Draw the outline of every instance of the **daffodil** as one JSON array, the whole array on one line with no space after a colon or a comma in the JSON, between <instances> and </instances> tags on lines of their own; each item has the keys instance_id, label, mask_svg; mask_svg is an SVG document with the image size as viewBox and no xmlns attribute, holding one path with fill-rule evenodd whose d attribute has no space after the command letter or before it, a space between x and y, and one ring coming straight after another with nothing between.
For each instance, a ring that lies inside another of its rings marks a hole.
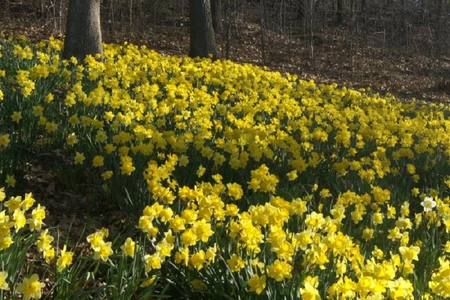
<instances>
[{"instance_id":1,"label":"daffodil","mask_svg":"<svg viewBox=\"0 0 450 300\"><path fill-rule=\"evenodd\" d=\"M13 214L13 218L12 219L14 223L15 231L17 232L26 225L26 218L24 213L25 212L20 209L16 209Z\"/></svg>"},{"instance_id":2,"label":"daffodil","mask_svg":"<svg viewBox=\"0 0 450 300\"><path fill-rule=\"evenodd\" d=\"M69 251L67 251L66 246L65 244L62 250L61 249L60 255L58 259L56 264L58 273L59 272L61 272L65 269L72 264L73 257L74 253Z\"/></svg>"},{"instance_id":3,"label":"daffodil","mask_svg":"<svg viewBox=\"0 0 450 300\"><path fill-rule=\"evenodd\" d=\"M10 135L8 134L2 134L4 135L0 135L0 151L2 148L6 148L9 144L10 142Z\"/></svg>"},{"instance_id":4,"label":"daffodil","mask_svg":"<svg viewBox=\"0 0 450 300\"><path fill-rule=\"evenodd\" d=\"M321 297L318 290L317 291L318 283L318 276L313 277L309 276L307 276L303 282L303 286L300 290L300 294L302 298L302 299L309 300L319 300L322 298Z\"/></svg>"},{"instance_id":5,"label":"daffodil","mask_svg":"<svg viewBox=\"0 0 450 300\"><path fill-rule=\"evenodd\" d=\"M8 212L11 213L20 208L20 206L22 202L22 196L17 196L15 197L10 197L10 199L8 201L4 202L4 206L8 208Z\"/></svg>"},{"instance_id":6,"label":"daffodil","mask_svg":"<svg viewBox=\"0 0 450 300\"><path fill-rule=\"evenodd\" d=\"M0 290L7 290L9 289L8 282L7 284L6 280L8 277L8 273L4 271L0 271Z\"/></svg>"},{"instance_id":7,"label":"daffodil","mask_svg":"<svg viewBox=\"0 0 450 300\"><path fill-rule=\"evenodd\" d=\"M40 234L35 244L36 244L37 247L39 251L43 253L45 258L47 257L47 252L52 249L52 245L50 244L54 241L54 237L48 233L48 229L44 229Z\"/></svg>"},{"instance_id":8,"label":"daffodil","mask_svg":"<svg viewBox=\"0 0 450 300\"><path fill-rule=\"evenodd\" d=\"M44 107L40 105L35 106L33 108L33 112L34 116L38 117L41 116L44 110Z\"/></svg>"},{"instance_id":9,"label":"daffodil","mask_svg":"<svg viewBox=\"0 0 450 300\"><path fill-rule=\"evenodd\" d=\"M292 272L293 268L289 263L285 261L281 261L277 259L278 260L275 260L273 264L267 267L267 273L269 277L273 278L277 281L283 281L284 279L288 279L292 278Z\"/></svg>"},{"instance_id":10,"label":"daffodil","mask_svg":"<svg viewBox=\"0 0 450 300\"><path fill-rule=\"evenodd\" d=\"M32 298L36 299L40 299L42 296L42 290L45 286L45 284L39 281L39 276L36 274L34 274L28 278L24 278L22 283L20 283L17 287L17 291L23 295L23 300L28 300Z\"/></svg>"},{"instance_id":11,"label":"daffodil","mask_svg":"<svg viewBox=\"0 0 450 300\"><path fill-rule=\"evenodd\" d=\"M185 225L186 223L185 219L177 215L176 216L170 219L169 222L169 228L173 230L175 232L179 232L186 229Z\"/></svg>"},{"instance_id":12,"label":"daffodil","mask_svg":"<svg viewBox=\"0 0 450 300\"><path fill-rule=\"evenodd\" d=\"M31 193L26 193L24 197L24 198L20 204L20 208L24 211L26 211L30 209L34 204L36 200L33 198L33 194Z\"/></svg>"},{"instance_id":13,"label":"daffodil","mask_svg":"<svg viewBox=\"0 0 450 300\"><path fill-rule=\"evenodd\" d=\"M258 295L260 295L265 288L266 286L266 277L265 275L261 276L255 275L249 279L248 282L249 289L251 292L255 292Z\"/></svg>"},{"instance_id":14,"label":"daffodil","mask_svg":"<svg viewBox=\"0 0 450 300\"><path fill-rule=\"evenodd\" d=\"M46 216L45 207L38 204L37 207L34 208L31 213L31 218L27 220L28 225L31 230L42 229L40 228L44 225L43 220L44 220Z\"/></svg>"},{"instance_id":15,"label":"daffodil","mask_svg":"<svg viewBox=\"0 0 450 300\"><path fill-rule=\"evenodd\" d=\"M125 240L124 244L120 247L124 254L132 258L134 257L136 249L136 242L134 241L129 237Z\"/></svg>"},{"instance_id":16,"label":"daffodil","mask_svg":"<svg viewBox=\"0 0 450 300\"><path fill-rule=\"evenodd\" d=\"M3 202L6 197L5 190L5 188L3 187L1 188L0 189L0 202Z\"/></svg>"},{"instance_id":17,"label":"daffodil","mask_svg":"<svg viewBox=\"0 0 450 300\"><path fill-rule=\"evenodd\" d=\"M13 175L7 175L6 178L5 183L10 187L15 187L17 181L16 180Z\"/></svg>"},{"instance_id":18,"label":"daffodil","mask_svg":"<svg viewBox=\"0 0 450 300\"><path fill-rule=\"evenodd\" d=\"M92 165L95 167L100 167L104 165L104 157L100 155L98 155L93 158Z\"/></svg>"},{"instance_id":19,"label":"daffodil","mask_svg":"<svg viewBox=\"0 0 450 300\"><path fill-rule=\"evenodd\" d=\"M183 232L181 236L181 240L185 246L191 246L196 244L198 240L198 236L195 233L191 228L189 228Z\"/></svg>"},{"instance_id":20,"label":"daffodil","mask_svg":"<svg viewBox=\"0 0 450 300\"><path fill-rule=\"evenodd\" d=\"M205 264L206 259L206 255L204 251L202 250L199 251L191 255L189 262L192 267L198 271L200 271L203 267L204 262Z\"/></svg>"},{"instance_id":21,"label":"daffodil","mask_svg":"<svg viewBox=\"0 0 450 300\"><path fill-rule=\"evenodd\" d=\"M436 201L431 197L425 197L421 203L420 203L424 210L424 212L429 212L433 210L436 206Z\"/></svg>"},{"instance_id":22,"label":"daffodil","mask_svg":"<svg viewBox=\"0 0 450 300\"><path fill-rule=\"evenodd\" d=\"M94 256L92 257L96 260L100 259L104 261L105 261L113 254L112 243L110 242L104 242L99 244L98 250L94 251Z\"/></svg>"},{"instance_id":23,"label":"daffodil","mask_svg":"<svg viewBox=\"0 0 450 300\"><path fill-rule=\"evenodd\" d=\"M51 103L54 99L54 95L51 93L49 93L45 96L44 101L47 103Z\"/></svg>"},{"instance_id":24,"label":"daffodil","mask_svg":"<svg viewBox=\"0 0 450 300\"><path fill-rule=\"evenodd\" d=\"M145 272L147 273L151 271L151 270L160 269L162 261L160 256L157 254L153 254L151 255L147 254L144 256L145 266Z\"/></svg>"},{"instance_id":25,"label":"daffodil","mask_svg":"<svg viewBox=\"0 0 450 300\"><path fill-rule=\"evenodd\" d=\"M418 260L418 255L420 252L420 247L416 246L412 246L408 247L404 246L400 246L402 247L399 247L399 251L403 258L405 262L411 262L414 260Z\"/></svg>"},{"instance_id":26,"label":"daffodil","mask_svg":"<svg viewBox=\"0 0 450 300\"><path fill-rule=\"evenodd\" d=\"M74 159L74 163L77 164L81 164L83 163L85 159L85 155L82 153L76 152L75 158Z\"/></svg>"}]
</instances>

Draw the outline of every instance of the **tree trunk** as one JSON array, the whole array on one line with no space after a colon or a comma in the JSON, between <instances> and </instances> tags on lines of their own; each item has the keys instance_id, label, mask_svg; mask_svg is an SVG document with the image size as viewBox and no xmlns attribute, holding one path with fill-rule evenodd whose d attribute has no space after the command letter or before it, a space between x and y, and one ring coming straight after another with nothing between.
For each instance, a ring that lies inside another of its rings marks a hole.
<instances>
[{"instance_id":1,"label":"tree trunk","mask_svg":"<svg viewBox=\"0 0 450 300\"><path fill-rule=\"evenodd\" d=\"M279 21L279 31L281 34L285 33L286 29L286 5L285 0L280 0L279 2L279 6L277 9Z\"/></svg>"},{"instance_id":2,"label":"tree trunk","mask_svg":"<svg viewBox=\"0 0 450 300\"><path fill-rule=\"evenodd\" d=\"M354 34L358 33L357 12L357 5L356 0L352 0L350 1L351 17L351 33Z\"/></svg>"},{"instance_id":3,"label":"tree trunk","mask_svg":"<svg viewBox=\"0 0 450 300\"><path fill-rule=\"evenodd\" d=\"M316 58L314 50L314 21L315 1L313 0L308 0L307 17L307 26L306 26L308 34L308 45L310 57L312 61L312 65L314 72L316 69Z\"/></svg>"},{"instance_id":4,"label":"tree trunk","mask_svg":"<svg viewBox=\"0 0 450 300\"><path fill-rule=\"evenodd\" d=\"M336 23L339 25L343 24L343 0L337 0L336 20Z\"/></svg>"},{"instance_id":5,"label":"tree trunk","mask_svg":"<svg viewBox=\"0 0 450 300\"><path fill-rule=\"evenodd\" d=\"M367 8L366 1L367 0L361 0L361 21L364 23L368 22L367 21L367 11L366 6Z\"/></svg>"},{"instance_id":6,"label":"tree trunk","mask_svg":"<svg viewBox=\"0 0 450 300\"><path fill-rule=\"evenodd\" d=\"M425 10L426 6L426 1L424 0L420 0L419 2L419 6L421 10Z\"/></svg>"},{"instance_id":7,"label":"tree trunk","mask_svg":"<svg viewBox=\"0 0 450 300\"><path fill-rule=\"evenodd\" d=\"M298 21L304 21L305 17L305 5L304 0L299 0L298 3L297 9L296 13Z\"/></svg>"},{"instance_id":8,"label":"tree trunk","mask_svg":"<svg viewBox=\"0 0 450 300\"><path fill-rule=\"evenodd\" d=\"M266 45L266 36L265 38L266 32L266 28L265 30L266 25L265 21L266 17L266 4L265 0L260 0L260 19L261 39L261 46L262 62L265 67L266 63L266 49L265 51Z\"/></svg>"},{"instance_id":9,"label":"tree trunk","mask_svg":"<svg viewBox=\"0 0 450 300\"><path fill-rule=\"evenodd\" d=\"M66 29L66 34L63 53L62 55L64 59L68 59L74 56L81 63L87 55L103 54L101 29L100 22L100 0L70 0Z\"/></svg>"},{"instance_id":10,"label":"tree trunk","mask_svg":"<svg viewBox=\"0 0 450 300\"><path fill-rule=\"evenodd\" d=\"M435 22L435 54L439 57L441 53L441 46L442 26L442 13L444 9L443 2L443 0L438 0L437 2L437 6Z\"/></svg>"},{"instance_id":11,"label":"tree trunk","mask_svg":"<svg viewBox=\"0 0 450 300\"><path fill-rule=\"evenodd\" d=\"M201 58L212 56L213 60L217 58L217 51L215 45L215 40L212 22L211 13L210 0L189 0L190 31L190 45L189 56L192 57L203 57Z\"/></svg>"},{"instance_id":12,"label":"tree trunk","mask_svg":"<svg viewBox=\"0 0 450 300\"><path fill-rule=\"evenodd\" d=\"M223 32L222 15L222 5L221 0L210 0L211 8L212 22L214 31L218 33L222 33Z\"/></svg>"}]
</instances>

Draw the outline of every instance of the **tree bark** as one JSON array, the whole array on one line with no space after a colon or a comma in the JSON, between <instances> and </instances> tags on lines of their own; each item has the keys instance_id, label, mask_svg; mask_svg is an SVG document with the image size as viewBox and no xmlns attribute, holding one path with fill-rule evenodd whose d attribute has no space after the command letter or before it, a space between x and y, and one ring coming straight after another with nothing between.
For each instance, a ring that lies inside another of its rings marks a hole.
<instances>
[{"instance_id":1,"label":"tree bark","mask_svg":"<svg viewBox=\"0 0 450 300\"><path fill-rule=\"evenodd\" d=\"M366 10L367 5L366 4L366 0L361 0L361 21L364 23L366 23L367 19L367 8Z\"/></svg>"},{"instance_id":2,"label":"tree bark","mask_svg":"<svg viewBox=\"0 0 450 300\"><path fill-rule=\"evenodd\" d=\"M304 0L299 0L298 3L296 14L298 21L304 21L305 17L305 5Z\"/></svg>"},{"instance_id":3,"label":"tree bark","mask_svg":"<svg viewBox=\"0 0 450 300\"><path fill-rule=\"evenodd\" d=\"M222 5L221 0L210 0L212 21L214 31L218 33L222 33L223 32L222 15Z\"/></svg>"},{"instance_id":4,"label":"tree bark","mask_svg":"<svg viewBox=\"0 0 450 300\"><path fill-rule=\"evenodd\" d=\"M265 30L266 24L266 1L264 0L260 0L260 18L261 38L261 48L262 62L265 67L266 63L266 36L265 38L266 32L266 28Z\"/></svg>"},{"instance_id":5,"label":"tree bark","mask_svg":"<svg viewBox=\"0 0 450 300\"><path fill-rule=\"evenodd\" d=\"M438 0L437 3L437 8L435 22L435 50L437 57L439 57L441 53L441 46L442 26L442 13L444 9L443 2L443 0Z\"/></svg>"},{"instance_id":6,"label":"tree bark","mask_svg":"<svg viewBox=\"0 0 450 300\"><path fill-rule=\"evenodd\" d=\"M312 66L315 71L316 69L316 58L314 50L314 21L315 1L313 0L307 0L308 4L307 13L307 26L306 26L308 34L308 44L310 57L312 61Z\"/></svg>"},{"instance_id":7,"label":"tree bark","mask_svg":"<svg viewBox=\"0 0 450 300\"><path fill-rule=\"evenodd\" d=\"M103 54L102 43L102 38L100 22L100 0L70 0L66 28L66 34L63 53L62 55L64 59L68 59L74 56L81 63L87 55Z\"/></svg>"},{"instance_id":8,"label":"tree bark","mask_svg":"<svg viewBox=\"0 0 450 300\"><path fill-rule=\"evenodd\" d=\"M213 30L211 13L210 0L189 0L190 31L190 44L189 57L201 57L203 58L211 56L215 60L217 57L217 52L215 44L214 30Z\"/></svg>"},{"instance_id":9,"label":"tree bark","mask_svg":"<svg viewBox=\"0 0 450 300\"><path fill-rule=\"evenodd\" d=\"M343 0L337 0L336 20L336 23L339 25L343 24Z\"/></svg>"}]
</instances>

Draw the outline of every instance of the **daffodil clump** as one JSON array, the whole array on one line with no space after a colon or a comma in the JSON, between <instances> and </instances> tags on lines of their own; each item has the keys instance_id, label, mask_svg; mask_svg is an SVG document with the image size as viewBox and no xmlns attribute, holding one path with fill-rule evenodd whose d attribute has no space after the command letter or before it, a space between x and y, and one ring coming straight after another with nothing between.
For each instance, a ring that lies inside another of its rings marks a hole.
<instances>
[{"instance_id":1,"label":"daffodil clump","mask_svg":"<svg viewBox=\"0 0 450 300\"><path fill-rule=\"evenodd\" d=\"M39 299L44 295L57 299L78 298L76 299L101 298L122 299L131 295L144 299L153 294L153 288L156 276L148 277L145 272L146 268L143 258L145 248L139 246L129 237L125 239L117 251L113 251L111 241L106 241L109 234L108 229L104 228L87 236L86 241L90 247L83 249L84 253L76 255L74 249L82 247L82 242L72 246L72 251L55 236L59 236L57 231L45 227L46 209L37 203L32 193L28 193L23 196L12 196L8 198L5 192L5 188L0 188L0 298L5 299ZM108 271L105 275L98 268L108 266ZM109 290L104 284L115 287L113 291Z\"/></svg>"},{"instance_id":2,"label":"daffodil clump","mask_svg":"<svg viewBox=\"0 0 450 300\"><path fill-rule=\"evenodd\" d=\"M35 200L32 193L27 193L24 197L20 196L11 197L7 200L4 188L0 188L0 258L1 262L0 271L0 288L2 297L6 299L5 291L12 291L10 295L14 294L14 291L22 294L24 299L29 299L33 298L38 299L42 296L42 288L46 285L39 281L39 274L34 274L29 277L21 278L23 270L27 268L26 263L29 255L28 251L34 246L42 253L42 257L48 261L54 259L55 255L55 249L51 244L54 238L48 235L47 230L41 230L46 216L45 208L39 204L35 205ZM67 261L64 252L58 260L58 269L62 266L59 260L66 260L70 265L71 261ZM14 283L21 281L17 286ZM38 231L41 232L39 236Z\"/></svg>"},{"instance_id":3,"label":"daffodil clump","mask_svg":"<svg viewBox=\"0 0 450 300\"><path fill-rule=\"evenodd\" d=\"M63 285L83 273L100 272L109 283L119 281L124 290L115 294L105 285L106 296L119 297L137 290L185 298L282 299L348 298L353 299L436 299L450 297L450 194L450 109L447 104L403 103L389 95L382 97L367 90L355 90L301 80L294 75L286 75L228 61L213 61L161 55L144 47L132 45L104 45L104 57L87 57L84 62L60 60L61 41L53 39L34 45L24 41L1 41L0 63L0 137L0 178L10 190L20 185L29 152L24 149L33 149L37 155L58 149L62 175L84 171L99 188L99 200L136 215L139 240L109 236L109 230L104 228L87 236L89 259L82 253L78 256L61 246L56 265L55 286ZM53 238L42 229L37 247L46 263L55 258L52 246ZM17 292L39 299L37 275L28 274L27 280L17 287ZM0 275L0 286L14 286L20 278L10 279L4 271ZM132 281L125 283L113 276L118 272ZM15 212L7 210L12 219Z\"/></svg>"}]
</instances>

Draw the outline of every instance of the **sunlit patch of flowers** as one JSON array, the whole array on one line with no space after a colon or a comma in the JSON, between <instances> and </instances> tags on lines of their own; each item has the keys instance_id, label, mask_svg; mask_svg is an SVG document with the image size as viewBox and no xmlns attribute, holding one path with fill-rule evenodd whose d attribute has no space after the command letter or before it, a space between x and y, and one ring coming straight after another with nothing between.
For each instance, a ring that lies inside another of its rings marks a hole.
<instances>
[{"instance_id":1,"label":"sunlit patch of flowers","mask_svg":"<svg viewBox=\"0 0 450 300\"><path fill-rule=\"evenodd\" d=\"M111 201L123 210L137 215L137 239L113 237L105 227L87 236L88 252L78 256L64 245L55 250L55 239L44 227L45 209L25 199L14 197L4 202L0 216L0 251L7 251L15 242L13 234L28 230L37 234L35 245L44 262L56 266L55 279L90 267L78 263L87 257L97 266L103 264L130 277L128 260L140 266L133 288L177 286L178 297L193 298L199 295L226 295L233 298L294 299L344 298L357 299L414 299L424 295L448 298L448 240L450 236L450 135L449 106L442 104L402 103L389 95L382 97L367 90L354 90L302 80L293 75L265 71L250 65L238 65L228 61L215 61L163 56L146 48L132 45L105 45L103 60L88 56L83 64L58 59L62 42L52 39L32 47L23 43L4 43L0 60L0 109L5 112L0 123L0 181L13 188L19 178L15 152L27 145L44 153L56 149L64 155L65 172L88 172L102 193L101 201ZM27 283L16 290L38 299L38 279L27 273ZM0 288L13 285L13 280L4 280L11 271L0 272ZM12 58L19 60L17 69L7 63Z\"/></svg>"}]
</instances>

